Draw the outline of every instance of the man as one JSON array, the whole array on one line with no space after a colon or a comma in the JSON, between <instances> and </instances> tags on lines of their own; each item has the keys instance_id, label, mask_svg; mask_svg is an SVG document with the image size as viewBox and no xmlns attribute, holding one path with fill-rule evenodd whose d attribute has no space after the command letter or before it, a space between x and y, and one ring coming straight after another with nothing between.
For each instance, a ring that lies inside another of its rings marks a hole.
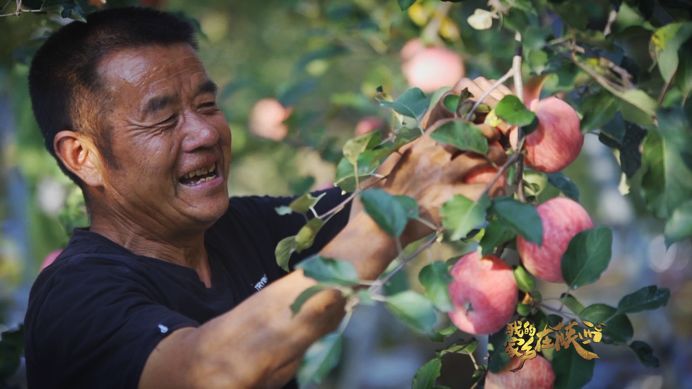
<instances>
[{"instance_id":1,"label":"man","mask_svg":"<svg viewBox=\"0 0 692 389\"><path fill-rule=\"evenodd\" d=\"M216 102L216 89L197 56L192 27L172 15L148 9L127 8L102 11L89 16L86 23L74 22L53 34L35 56L29 76L33 108L47 147L62 168L83 190L91 222L90 228L76 230L69 244L54 264L41 273L32 289L26 320L26 350L28 381L31 387L97 388L108 387L163 387L238 388L294 386L292 379L306 349L316 340L336 328L344 313L344 299L337 290L325 290L309 300L295 317L288 307L302 291L316 283L298 271L286 274L275 265L273 250L279 239L296 233L304 221L300 216L278 216L273 208L291 199L260 197L228 198L227 185L231 144L230 130ZM462 185L459 180L468 170L487 162L484 158L447 150L425 136L386 161L388 178L377 185L388 192L416 197L423 213L438 222L438 207L456 193L477 197L485 185ZM312 253L353 263L362 279L375 279L396 255L396 244L356 204L329 222L317 239ZM402 239L405 244L431 231L417 222L409 225ZM337 191L331 191L319 205L321 213L343 200Z\"/></svg>"}]
</instances>

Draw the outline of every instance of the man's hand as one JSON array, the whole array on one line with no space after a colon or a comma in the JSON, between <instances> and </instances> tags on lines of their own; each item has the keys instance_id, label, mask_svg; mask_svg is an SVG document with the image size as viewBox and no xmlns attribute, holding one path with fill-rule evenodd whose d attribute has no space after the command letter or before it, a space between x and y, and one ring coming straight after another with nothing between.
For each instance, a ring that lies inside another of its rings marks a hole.
<instances>
[{"instance_id":1,"label":"man's hand","mask_svg":"<svg viewBox=\"0 0 692 389\"><path fill-rule=\"evenodd\" d=\"M471 183L465 180L472 171L488 166L497 168L505 159L505 152L498 140L501 132L487 124L477 123L489 142L489 151L487 155L461 151L449 146L440 144L431 138L430 134L442 125L453 119L453 113L440 108L443 102L439 102L427 119L427 126L424 136L405 146L383 164L382 173L388 176L382 188L393 194L404 194L417 199L423 214L431 218L434 222L439 223L439 209L443 203L458 194L474 200L478 199L492 180L492 176L486 176ZM494 82L479 77L473 80L463 78L450 93L458 94L465 89L471 95L470 100L476 100L484 96L483 103L493 108L506 94L512 93L506 86L500 85L491 90ZM499 194L494 186L489 195Z\"/></svg>"}]
</instances>

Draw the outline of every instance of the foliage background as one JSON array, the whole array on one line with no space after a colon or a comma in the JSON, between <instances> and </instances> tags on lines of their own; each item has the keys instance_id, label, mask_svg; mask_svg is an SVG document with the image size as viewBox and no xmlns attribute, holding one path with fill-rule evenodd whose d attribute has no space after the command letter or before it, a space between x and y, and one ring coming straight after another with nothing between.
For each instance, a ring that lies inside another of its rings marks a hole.
<instances>
[{"instance_id":1,"label":"foliage background","mask_svg":"<svg viewBox=\"0 0 692 389\"><path fill-rule=\"evenodd\" d=\"M418 25L414 14L401 11L396 1L366 0L268 0L260 2L207 0L192 2L173 0L142 2L168 10L180 11L200 22L200 54L214 80L222 87L220 102L233 131L233 158L230 189L233 194L296 194L331 184L344 140L352 137L356 122L371 114L391 121L389 112L378 107L374 99L378 85L395 97L407 88L401 69L399 51L407 40L422 35L425 25ZM619 296L648 284L671 288L671 302L662 309L631 316L637 337L650 342L661 361L660 369L644 368L626 348L596 347L600 357L590 387L683 387L692 383L692 288L689 238L665 248L662 221L650 217L635 181L628 192L623 187L617 156L598 140L598 131L591 131L579 159L566 171L581 189L581 201L598 224L610 226L615 234L612 261L600 283L581 288L577 294L583 303L604 302L615 305ZM11 15L0 18L0 217L0 332L21 323L32 282L45 255L67 243L67 229L86 223L78 193L45 151L31 112L26 83L27 63L45 33L68 21L53 12ZM400 388L408 386L416 369L442 345L413 334L379 306L358 308L349 327L344 355L338 368L320 387ZM467 75L499 78L511 64L513 36L494 25L492 32L472 30L465 19L477 8L487 8L486 2L469 0L454 5L449 15L457 29L448 31L443 42L463 56ZM280 142L259 138L248 130L248 115L253 104L262 97L275 97L293 108L288 137ZM472 368L468 360L450 355L444 362L442 382L453 387L466 387ZM574 9L574 17L598 21L609 8L608 2L589 1ZM94 7L87 2L49 1L45 5L74 18ZM549 284L540 285L544 295L558 295L563 288ZM550 78L545 89L560 92L560 78ZM15 1L2 2L0 14L15 12ZM439 1L418 1L429 9L439 6ZM108 1L108 7L135 3L130 1ZM414 277L401 277L399 283L415 283ZM432 255L444 256L444 246ZM21 371L14 381L21 383ZM575 77L585 77L574 69Z\"/></svg>"}]
</instances>

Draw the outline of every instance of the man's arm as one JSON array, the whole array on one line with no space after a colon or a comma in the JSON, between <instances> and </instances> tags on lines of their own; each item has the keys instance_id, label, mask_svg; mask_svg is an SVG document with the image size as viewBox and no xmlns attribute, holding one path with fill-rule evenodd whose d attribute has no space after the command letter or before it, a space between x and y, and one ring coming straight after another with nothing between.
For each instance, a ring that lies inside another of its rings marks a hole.
<instances>
[{"instance_id":1,"label":"man's arm","mask_svg":"<svg viewBox=\"0 0 692 389\"><path fill-rule=\"evenodd\" d=\"M326 290L311 298L295 316L291 313L290 306L300 293L317 282L303 275L302 271L294 271L255 294L229 312L218 317L197 328L184 328L176 331L160 342L148 359L140 380L140 388L159 387L235 387L274 387L283 385L293 377L303 354L312 343L337 327L344 314L344 299L337 290ZM381 231L365 213L359 212L351 216L353 220L319 253L325 256L347 260L354 264L362 278L375 278L395 255L395 247L391 238Z\"/></svg>"}]
</instances>

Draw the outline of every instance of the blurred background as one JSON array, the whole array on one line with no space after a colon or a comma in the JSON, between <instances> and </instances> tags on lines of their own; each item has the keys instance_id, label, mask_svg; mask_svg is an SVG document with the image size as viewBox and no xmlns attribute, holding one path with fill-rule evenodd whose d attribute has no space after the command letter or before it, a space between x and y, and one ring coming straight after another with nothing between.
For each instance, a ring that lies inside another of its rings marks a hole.
<instances>
[{"instance_id":1,"label":"blurred background","mask_svg":"<svg viewBox=\"0 0 692 389\"><path fill-rule=\"evenodd\" d=\"M490 32L472 29L466 21L476 8L487 7L485 2L471 0L456 4L421 0L404 13L395 0L267 0L259 2L207 0L142 0L139 4L179 12L198 22L201 56L211 76L221 87L219 100L233 131L233 156L230 186L231 194L298 194L332 185L343 142L357 134L373 130L386 130L391 122L390 111L380 108L375 100L378 86L394 97L413 84L432 94L464 75L498 78L509 68L513 52L512 35L494 26ZM19 2L1 0L0 5L0 189L0 332L16 328L23 321L29 290L46 257L65 245L73 227L88 224L79 190L63 175L43 146L40 134L32 115L26 80L30 58L47 33L95 8L131 4L135 1L43 2L44 10L52 6L60 7L58 12L15 12ZM665 248L662 223L645 210L637 186L625 183L614 151L601 143L596 135L587 133L582 155L565 173L580 187L580 200L598 224L610 226L614 232L613 260L600 282L577 290L574 294L585 304L600 302L615 305L621 296L652 283L671 289L671 299L665 308L631 315L636 338L650 343L661 363L660 368L645 368L628 348L599 345L595 350L600 356L589 388L625 387L630 388L692 388L692 244L688 239ZM358 308L347 330L342 359L336 370L318 388L408 388L417 369L443 345L412 333L380 306ZM441 383L457 389L469 386L472 367L467 358L451 357L445 359ZM7 365L13 350L0 349L0 375L14 369ZM565 288L545 283L541 290L545 297L559 297ZM543 94L562 93L559 79L548 78ZM7 383L24 386L22 367ZM432 44L436 49L417 59L421 43ZM445 257L446 247L436 247L426 255ZM24 2L25 9L42 9L40 2ZM417 282L405 277L398 282Z\"/></svg>"}]
</instances>

